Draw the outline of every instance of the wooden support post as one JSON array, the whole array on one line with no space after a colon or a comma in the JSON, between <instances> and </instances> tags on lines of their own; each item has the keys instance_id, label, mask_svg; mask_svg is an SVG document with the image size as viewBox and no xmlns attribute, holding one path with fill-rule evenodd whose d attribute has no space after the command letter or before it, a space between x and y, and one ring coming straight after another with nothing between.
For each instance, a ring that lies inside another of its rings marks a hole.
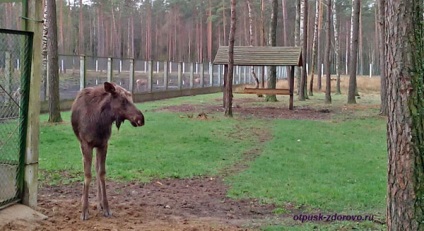
<instances>
[{"instance_id":1,"label":"wooden support post","mask_svg":"<svg viewBox=\"0 0 424 231\"><path fill-rule=\"evenodd\" d=\"M40 101L40 90L42 71L42 55L41 51L42 45L42 35L43 25L40 21L43 17L43 1L30 0L22 2L22 15L21 19L23 20L22 26L22 30L30 31L34 32L32 56L30 91L27 126L26 147L25 158L24 189L21 196L23 204L32 207L37 207L38 181L39 145L39 137L40 131L39 127ZM29 19L36 19L34 20L27 20Z\"/></svg>"},{"instance_id":2,"label":"wooden support post","mask_svg":"<svg viewBox=\"0 0 424 231\"><path fill-rule=\"evenodd\" d=\"M168 68L169 70L168 66L169 62L167 61L165 61L164 64L164 90L166 91L168 89L169 75Z\"/></svg>"},{"instance_id":3,"label":"wooden support post","mask_svg":"<svg viewBox=\"0 0 424 231\"><path fill-rule=\"evenodd\" d=\"M294 73L295 67L293 66L291 66L290 69L289 83L290 95L289 106L289 110L293 110L293 101L294 95L293 97L294 93Z\"/></svg>"},{"instance_id":4,"label":"wooden support post","mask_svg":"<svg viewBox=\"0 0 424 231\"><path fill-rule=\"evenodd\" d=\"M86 60L85 55L81 55L80 58L80 91L84 89L86 85Z\"/></svg>"},{"instance_id":5,"label":"wooden support post","mask_svg":"<svg viewBox=\"0 0 424 231\"><path fill-rule=\"evenodd\" d=\"M148 63L147 67L148 75L148 81L147 86L149 94L150 93L152 92L153 74L153 61L149 60Z\"/></svg>"},{"instance_id":6,"label":"wooden support post","mask_svg":"<svg viewBox=\"0 0 424 231\"><path fill-rule=\"evenodd\" d=\"M129 89L132 94L134 93L134 80L135 72L134 59L132 58L128 61L130 62L129 71Z\"/></svg>"},{"instance_id":7,"label":"wooden support post","mask_svg":"<svg viewBox=\"0 0 424 231\"><path fill-rule=\"evenodd\" d=\"M183 82L182 77L182 62L178 62L178 67L177 72L178 70L177 74L178 78L178 89L182 89L182 80Z\"/></svg>"},{"instance_id":8,"label":"wooden support post","mask_svg":"<svg viewBox=\"0 0 424 231\"><path fill-rule=\"evenodd\" d=\"M107 68L107 80L108 82L112 82L113 76L113 60L110 56L108 59Z\"/></svg>"},{"instance_id":9,"label":"wooden support post","mask_svg":"<svg viewBox=\"0 0 424 231\"><path fill-rule=\"evenodd\" d=\"M189 79L190 83L190 88L193 88L194 82L194 65L195 65L194 63L190 63L190 77L189 75L190 81Z\"/></svg>"},{"instance_id":10,"label":"wooden support post","mask_svg":"<svg viewBox=\"0 0 424 231\"><path fill-rule=\"evenodd\" d=\"M200 69L199 67L200 71L200 87L203 88L204 86L204 66L203 62L201 63L200 64Z\"/></svg>"}]
</instances>

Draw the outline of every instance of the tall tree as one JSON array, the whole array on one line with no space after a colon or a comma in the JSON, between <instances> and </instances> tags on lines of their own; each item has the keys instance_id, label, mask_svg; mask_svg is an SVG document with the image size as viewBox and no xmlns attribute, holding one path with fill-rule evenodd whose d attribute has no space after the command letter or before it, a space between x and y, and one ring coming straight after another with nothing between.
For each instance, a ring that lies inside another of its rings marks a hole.
<instances>
[{"instance_id":1,"label":"tall tree","mask_svg":"<svg viewBox=\"0 0 424 231\"><path fill-rule=\"evenodd\" d=\"M271 46L276 46L276 33L277 29L278 9L278 0L272 0L272 8L270 29L269 44ZM270 66L270 72L268 78L268 88L275 89L276 87L276 66ZM267 101L276 102L277 100L276 95L266 95L265 101L266 100Z\"/></svg>"},{"instance_id":2,"label":"tall tree","mask_svg":"<svg viewBox=\"0 0 424 231\"><path fill-rule=\"evenodd\" d=\"M78 30L79 34L78 39L78 54L80 54L80 55L85 53L84 46L84 25L83 8L83 4L82 0L79 0L79 23Z\"/></svg>"},{"instance_id":3,"label":"tall tree","mask_svg":"<svg viewBox=\"0 0 424 231\"><path fill-rule=\"evenodd\" d=\"M321 0L316 0L315 18L314 26L314 30L312 46L311 66L311 76L309 90L309 95L313 96L313 86L315 69L317 57L317 53L318 35L318 24L320 19L319 18L321 7Z\"/></svg>"},{"instance_id":4,"label":"tall tree","mask_svg":"<svg viewBox=\"0 0 424 231\"><path fill-rule=\"evenodd\" d=\"M296 11L295 18L295 28L294 32L295 46L300 46L300 23L301 25L300 21L301 15L300 17L301 11L301 1L303 0L295 0L295 7ZM296 66L295 69L295 76L297 84L297 94L299 94L300 90L301 83L300 82L301 75L300 68Z\"/></svg>"},{"instance_id":5,"label":"tall tree","mask_svg":"<svg viewBox=\"0 0 424 231\"><path fill-rule=\"evenodd\" d=\"M350 74L349 78L348 101L349 104L356 104L355 94L356 88L356 72L358 51L359 23L360 4L360 0L353 0L352 14L351 33L351 43L349 65Z\"/></svg>"},{"instance_id":6,"label":"tall tree","mask_svg":"<svg viewBox=\"0 0 424 231\"><path fill-rule=\"evenodd\" d=\"M306 67L307 63L307 50L308 46L307 41L308 40L307 33L307 29L308 21L307 17L308 7L308 0L302 0L301 5L301 21L300 32L301 36L302 54L303 59L302 66L302 71L300 80L299 97L299 101L303 101L307 98L306 94L307 78L307 71Z\"/></svg>"},{"instance_id":7,"label":"tall tree","mask_svg":"<svg viewBox=\"0 0 424 231\"><path fill-rule=\"evenodd\" d=\"M233 96L232 91L233 73L234 61L234 44L235 40L236 24L236 0L231 0L231 21L230 25L229 42L229 56L228 69L227 73L225 77L226 78L225 93L225 116L231 117L233 116L232 109L232 100Z\"/></svg>"},{"instance_id":8,"label":"tall tree","mask_svg":"<svg viewBox=\"0 0 424 231\"><path fill-rule=\"evenodd\" d=\"M43 26L42 47L42 59L43 57L42 64L42 82L44 90L42 93L43 93L43 100L47 101L48 91L48 73L47 75L48 69L48 62L47 57L48 48L47 50L48 34L48 17L47 4L45 0L44 2L43 16L44 20Z\"/></svg>"},{"instance_id":9,"label":"tall tree","mask_svg":"<svg viewBox=\"0 0 424 231\"><path fill-rule=\"evenodd\" d=\"M48 62L49 66L48 70L49 78L49 122L61 122L62 120L60 110L59 87L58 55L57 30L56 5L56 0L46 0L47 13L48 33L47 49L48 51Z\"/></svg>"},{"instance_id":10,"label":"tall tree","mask_svg":"<svg viewBox=\"0 0 424 231\"><path fill-rule=\"evenodd\" d=\"M326 88L325 99L325 103L330 103L332 102L331 95L331 75L330 64L331 34L331 10L332 4L331 0L327 0L327 13L326 22L327 30L326 43L325 58L324 58L326 74Z\"/></svg>"},{"instance_id":11,"label":"tall tree","mask_svg":"<svg viewBox=\"0 0 424 231\"><path fill-rule=\"evenodd\" d=\"M388 164L387 207L387 230L424 230L424 182L424 113L424 83L423 79L424 73L424 31L423 8L424 2L420 0L406 0L402 1L386 0L385 19L386 45L385 58L387 67L388 95L388 104L389 110L387 128Z\"/></svg>"},{"instance_id":12,"label":"tall tree","mask_svg":"<svg viewBox=\"0 0 424 231\"><path fill-rule=\"evenodd\" d=\"M253 32L253 16L251 2L252 1L248 0L246 1L248 9L249 25L249 45L252 46L253 46L254 39ZM259 80L256 75L255 71L254 66L251 66L251 75L254 79L256 84L255 88L259 88Z\"/></svg>"},{"instance_id":13,"label":"tall tree","mask_svg":"<svg viewBox=\"0 0 424 231\"><path fill-rule=\"evenodd\" d=\"M334 36L334 42L335 59L336 79L337 79L336 86L336 94L341 94L340 83L340 53L339 34L338 24L337 15L337 4L336 6L337 0L334 0L333 3L332 12L333 16Z\"/></svg>"},{"instance_id":14,"label":"tall tree","mask_svg":"<svg viewBox=\"0 0 424 231\"><path fill-rule=\"evenodd\" d=\"M321 91L322 87L322 55L321 55L323 48L321 41L322 35L322 30L323 24L322 22L323 18L322 13L323 15L323 0L320 0L320 8L318 20L318 26L317 45L317 85L318 91Z\"/></svg>"},{"instance_id":15,"label":"tall tree","mask_svg":"<svg viewBox=\"0 0 424 231\"><path fill-rule=\"evenodd\" d=\"M382 115L387 115L388 113L387 95L386 76L386 71L385 58L384 60L385 54L385 21L386 21L384 9L385 4L386 0L378 0L378 9L379 31L378 36L379 40L379 44L380 68L380 98L381 96L380 113Z\"/></svg>"},{"instance_id":16,"label":"tall tree","mask_svg":"<svg viewBox=\"0 0 424 231\"><path fill-rule=\"evenodd\" d=\"M284 46L288 46L287 35L287 17L287 10L286 1L288 0L282 0L282 25L283 27L282 32L283 44ZM286 69L289 70L289 68Z\"/></svg>"}]
</instances>

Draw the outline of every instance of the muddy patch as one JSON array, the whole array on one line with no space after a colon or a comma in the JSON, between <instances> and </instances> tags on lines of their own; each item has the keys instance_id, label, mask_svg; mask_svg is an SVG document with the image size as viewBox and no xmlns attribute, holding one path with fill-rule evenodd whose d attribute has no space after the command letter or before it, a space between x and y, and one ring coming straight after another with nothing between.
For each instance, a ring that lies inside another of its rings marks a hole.
<instances>
[{"instance_id":1,"label":"muddy patch","mask_svg":"<svg viewBox=\"0 0 424 231\"><path fill-rule=\"evenodd\" d=\"M282 218L282 215L273 214L277 206L270 204L262 204L258 201L253 199L236 200L226 197L228 188L221 178L206 177L193 179L174 179L156 180L149 183L143 183L133 182L129 183L107 182L108 197L113 216L109 218L103 217L96 207L95 190L91 186L90 193L90 217L88 221L80 221L80 199L82 187L82 182L59 186L46 186L39 191L39 211L48 216L48 219L31 226L36 230L256 230L259 226L271 222L269 220Z\"/></svg>"}]
</instances>

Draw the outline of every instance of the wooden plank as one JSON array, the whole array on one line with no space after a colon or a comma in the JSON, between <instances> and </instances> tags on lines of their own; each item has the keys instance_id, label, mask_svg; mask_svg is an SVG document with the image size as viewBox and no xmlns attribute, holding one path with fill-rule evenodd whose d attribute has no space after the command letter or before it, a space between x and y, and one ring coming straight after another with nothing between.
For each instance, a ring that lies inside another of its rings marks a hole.
<instances>
[{"instance_id":1,"label":"wooden plank","mask_svg":"<svg viewBox=\"0 0 424 231\"><path fill-rule=\"evenodd\" d=\"M301 51L301 47L261 47L239 46L234 46L234 64L240 66L301 66L302 64ZM220 46L215 57L214 64L228 64L228 46Z\"/></svg>"},{"instance_id":2,"label":"wooden plank","mask_svg":"<svg viewBox=\"0 0 424 231\"><path fill-rule=\"evenodd\" d=\"M242 92L238 92L240 93L249 94L259 94L276 95L290 95L290 90L288 89L275 89L257 88L244 88Z\"/></svg>"}]
</instances>

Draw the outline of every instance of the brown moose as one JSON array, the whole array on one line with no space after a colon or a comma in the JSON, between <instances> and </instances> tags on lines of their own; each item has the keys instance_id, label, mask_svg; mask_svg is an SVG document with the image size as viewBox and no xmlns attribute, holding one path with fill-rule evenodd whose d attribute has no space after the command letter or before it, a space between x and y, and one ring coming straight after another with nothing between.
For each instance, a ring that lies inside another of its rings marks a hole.
<instances>
[{"instance_id":1,"label":"brown moose","mask_svg":"<svg viewBox=\"0 0 424 231\"><path fill-rule=\"evenodd\" d=\"M133 102L131 93L123 88L113 83L105 82L103 86L90 87L86 88L79 92L72 106L71 113L71 121L73 130L80 143L80 146L83 157L84 173L84 184L82 198L82 209L81 220L88 220L88 199L89 187L91 180L91 169L93 153L93 149L96 148L96 176L98 209L103 210L103 214L107 217L111 215L106 194L105 179L106 172L105 168L105 164L108 145L108 141L111 135L112 125L114 121L118 129L125 120L129 120L133 127L144 126L144 117L141 111L137 109Z\"/></svg>"},{"instance_id":2,"label":"brown moose","mask_svg":"<svg viewBox=\"0 0 424 231\"><path fill-rule=\"evenodd\" d=\"M136 87L137 91L140 91L141 89L146 87L147 85L147 80L145 79L137 79L136 82Z\"/></svg>"}]
</instances>

